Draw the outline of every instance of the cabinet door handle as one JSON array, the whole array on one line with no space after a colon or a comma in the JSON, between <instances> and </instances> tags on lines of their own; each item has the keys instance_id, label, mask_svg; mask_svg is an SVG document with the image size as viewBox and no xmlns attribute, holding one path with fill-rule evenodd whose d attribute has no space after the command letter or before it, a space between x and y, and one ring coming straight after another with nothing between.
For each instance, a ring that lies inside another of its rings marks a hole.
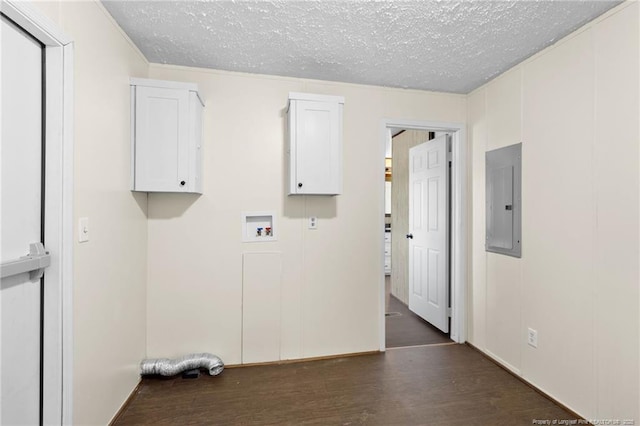
<instances>
[{"instance_id":1,"label":"cabinet door handle","mask_svg":"<svg viewBox=\"0 0 640 426\"><path fill-rule=\"evenodd\" d=\"M304 185L302 183L298 183L298 187L300 188Z\"/></svg>"},{"instance_id":2,"label":"cabinet door handle","mask_svg":"<svg viewBox=\"0 0 640 426\"><path fill-rule=\"evenodd\" d=\"M413 234L410 233L406 235L406 238L409 239L413 239Z\"/></svg>"},{"instance_id":3,"label":"cabinet door handle","mask_svg":"<svg viewBox=\"0 0 640 426\"><path fill-rule=\"evenodd\" d=\"M183 179L180 183L181 186L184 186L186 183Z\"/></svg>"}]
</instances>

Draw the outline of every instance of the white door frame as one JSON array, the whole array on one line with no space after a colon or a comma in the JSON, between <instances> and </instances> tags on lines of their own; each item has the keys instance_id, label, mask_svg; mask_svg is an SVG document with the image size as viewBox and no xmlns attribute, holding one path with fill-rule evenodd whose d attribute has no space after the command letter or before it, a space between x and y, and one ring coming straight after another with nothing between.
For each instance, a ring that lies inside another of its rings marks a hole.
<instances>
[{"instance_id":1,"label":"white door frame","mask_svg":"<svg viewBox=\"0 0 640 426\"><path fill-rule=\"evenodd\" d=\"M72 39L66 36L51 20L29 3L13 0L0 0L0 11L42 43L45 47L46 66L45 71L46 122L45 139L46 154L45 159L46 176L45 183L45 244L52 254L51 265L46 271L44 298L44 345L43 418L44 424L72 424L72 358L73 352L72 329L73 227L73 48Z\"/></svg>"},{"instance_id":2,"label":"white door frame","mask_svg":"<svg viewBox=\"0 0 640 426\"><path fill-rule=\"evenodd\" d=\"M467 262L467 165L467 152L466 125L462 123L456 123L395 119L383 119L381 124L379 153L380 169L378 185L381 192L381 200L379 220L381 247L384 247L384 235L382 231L384 227L384 169L385 151L389 128L397 128L438 132L451 132L452 156L451 197L451 279L451 324L450 335L452 340L458 343L464 343L466 339ZM384 251L380 249L379 318L380 342L380 351L386 351L385 306Z\"/></svg>"}]
</instances>

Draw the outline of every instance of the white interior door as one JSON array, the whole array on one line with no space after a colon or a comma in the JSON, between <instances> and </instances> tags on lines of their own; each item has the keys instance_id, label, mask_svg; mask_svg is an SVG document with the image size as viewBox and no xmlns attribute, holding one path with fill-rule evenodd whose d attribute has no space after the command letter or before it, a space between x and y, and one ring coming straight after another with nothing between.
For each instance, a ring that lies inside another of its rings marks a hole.
<instances>
[{"instance_id":1,"label":"white interior door","mask_svg":"<svg viewBox=\"0 0 640 426\"><path fill-rule=\"evenodd\" d=\"M409 161L409 201L410 205L409 218L409 285L409 309L444 332L449 332L448 309L449 277L449 222L448 208L449 204L449 135L444 135L411 148Z\"/></svg>"},{"instance_id":2,"label":"white interior door","mask_svg":"<svg viewBox=\"0 0 640 426\"><path fill-rule=\"evenodd\" d=\"M1 189L0 206L0 255L4 275L8 268L6 263L29 254L30 243L42 242L42 166L43 162L42 141L42 46L3 16L0 35L1 49L1 108L0 185ZM1 278L0 286L0 425L33 425L40 423L41 401L41 286L45 282L37 277L31 278L29 271Z\"/></svg>"}]
</instances>

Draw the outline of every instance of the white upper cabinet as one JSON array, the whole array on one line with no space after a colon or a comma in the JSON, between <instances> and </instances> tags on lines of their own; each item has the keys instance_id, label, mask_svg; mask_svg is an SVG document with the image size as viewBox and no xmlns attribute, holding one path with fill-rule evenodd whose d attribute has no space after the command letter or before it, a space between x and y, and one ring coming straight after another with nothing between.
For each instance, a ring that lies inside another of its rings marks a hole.
<instances>
[{"instance_id":1,"label":"white upper cabinet","mask_svg":"<svg viewBox=\"0 0 640 426\"><path fill-rule=\"evenodd\" d=\"M202 193L202 112L204 104L199 96L196 84L156 80L131 78L132 114L132 190L146 192L171 192Z\"/></svg>"},{"instance_id":2,"label":"white upper cabinet","mask_svg":"<svg viewBox=\"0 0 640 426\"><path fill-rule=\"evenodd\" d=\"M288 119L289 123L288 148L287 152L289 165L288 195L339 195L342 191L342 149L343 109L344 97L318 95L299 93L289 93Z\"/></svg>"}]
</instances>

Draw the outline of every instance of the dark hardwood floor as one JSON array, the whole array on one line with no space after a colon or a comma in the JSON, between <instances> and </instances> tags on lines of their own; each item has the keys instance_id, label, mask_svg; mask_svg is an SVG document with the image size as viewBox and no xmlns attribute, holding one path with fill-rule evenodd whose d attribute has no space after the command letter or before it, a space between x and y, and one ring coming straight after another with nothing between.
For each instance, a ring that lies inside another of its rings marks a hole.
<instances>
[{"instance_id":1,"label":"dark hardwood floor","mask_svg":"<svg viewBox=\"0 0 640 426\"><path fill-rule=\"evenodd\" d=\"M144 378L137 392L114 424L121 425L374 425L531 425L534 420L574 419L572 415L502 369L469 346L455 344L392 349L384 353L305 362L226 369L219 377L201 375L199 379L165 378Z\"/></svg>"},{"instance_id":2,"label":"dark hardwood floor","mask_svg":"<svg viewBox=\"0 0 640 426\"><path fill-rule=\"evenodd\" d=\"M386 287L386 313L385 322L386 328L385 333L385 344L387 348L413 346L431 344L449 343L452 342L448 334L444 333L421 318L409 310L407 306L397 298L390 294L390 281L388 276L385 277Z\"/></svg>"},{"instance_id":3,"label":"dark hardwood floor","mask_svg":"<svg viewBox=\"0 0 640 426\"><path fill-rule=\"evenodd\" d=\"M387 348L444 343L452 342L448 334L444 333L421 318L417 315L410 311L406 305L392 295L390 295L385 318L386 329L385 342Z\"/></svg>"}]
</instances>

